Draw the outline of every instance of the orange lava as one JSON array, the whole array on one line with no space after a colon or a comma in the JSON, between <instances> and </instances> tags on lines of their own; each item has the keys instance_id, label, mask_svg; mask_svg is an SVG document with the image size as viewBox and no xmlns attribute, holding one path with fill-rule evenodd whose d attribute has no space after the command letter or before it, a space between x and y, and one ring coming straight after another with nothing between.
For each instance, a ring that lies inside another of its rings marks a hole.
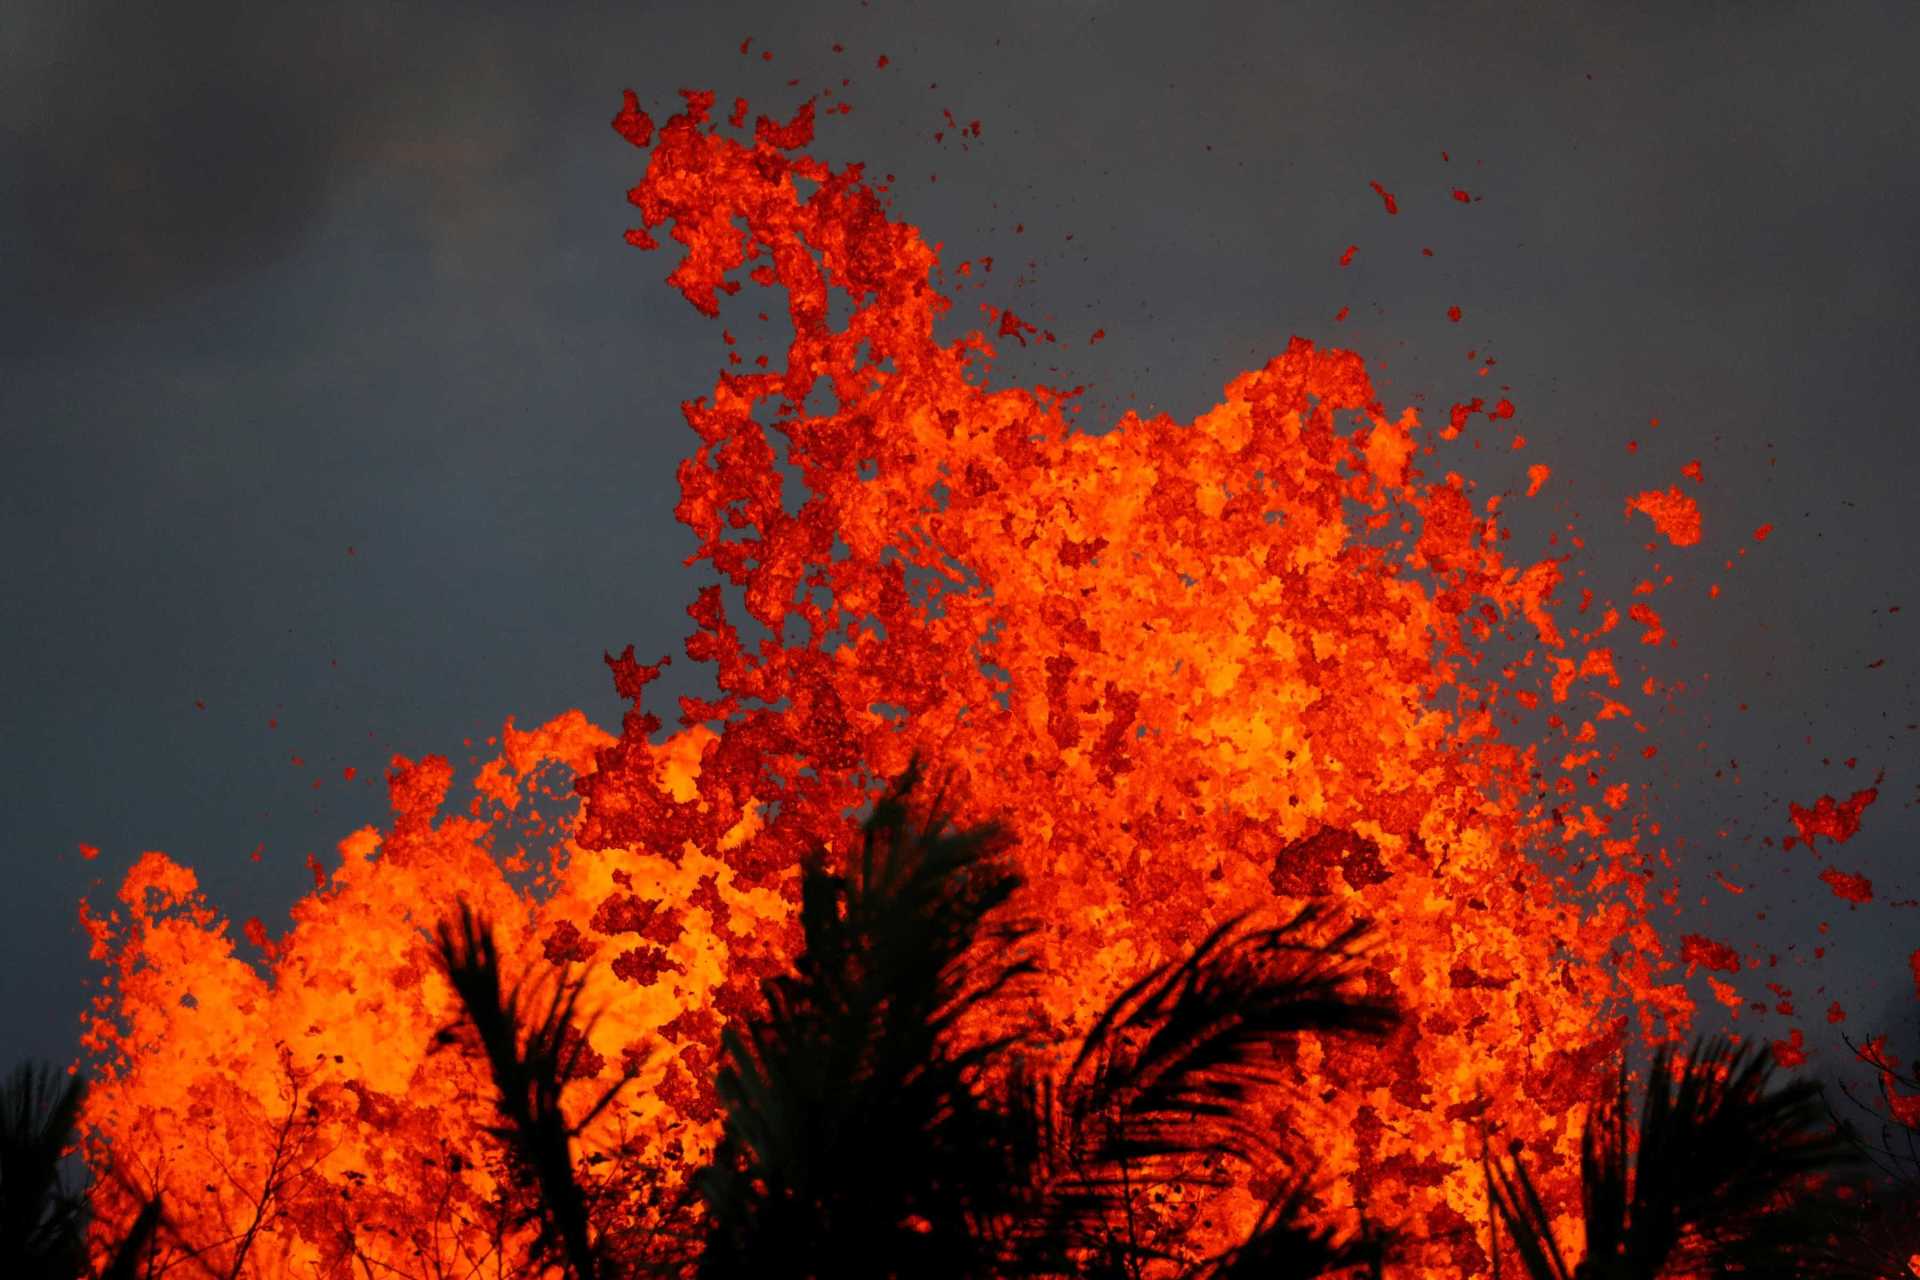
<instances>
[{"instance_id":1,"label":"orange lava","mask_svg":"<svg viewBox=\"0 0 1920 1280\"><path fill-rule=\"evenodd\" d=\"M1694 500L1676 486L1663 491L1650 490L1628 499L1626 506L1628 516L1637 511L1647 515L1661 534L1676 546L1691 546L1699 543L1701 536L1701 521L1698 507Z\"/></svg>"},{"instance_id":2,"label":"orange lava","mask_svg":"<svg viewBox=\"0 0 1920 1280\"><path fill-rule=\"evenodd\" d=\"M1069 426L1057 391L988 387L989 337L936 343L938 257L860 178L811 160L812 105L737 142L709 118L714 95L686 92L687 109L657 128L630 93L614 127L649 155L631 243L649 249L664 225L682 253L668 281L709 317L749 284L783 292L791 339L764 372L727 373L682 411L694 435L677 509L715 578L692 605L688 658L715 666L719 699L684 702L670 736L641 702L660 665L608 659L629 711L618 739L572 713L527 734L509 727L465 814L444 814L453 772L442 759L394 762L392 823L347 837L329 874L250 964L185 867L153 852L130 873L110 914L85 913L109 978L87 1033L103 1079L89 1099L87 1157L103 1180L101 1240L161 1186L184 1248L205 1246L223 1271L243 1246L260 1275L418 1274L525 1247L527 1230L495 1230L514 1198L493 1139L485 1066L460 1044L433 1049L455 1012L427 934L460 894L497 919L508 972L547 960L593 960L584 1007L605 1011L589 1034L604 1076L630 1068L636 1082L587 1136L611 1195L602 1229L638 1240L716 1133L712 1081L720 1027L755 1010L759 983L794 955L800 854L849 849L858 807L916 753L947 774L963 822L999 816L1015 831L1048 979L1024 1009L1069 1038L1147 967L1179 955L1227 916L1322 895L1380 926L1370 983L1404 1003L1407 1025L1385 1045L1302 1044L1296 1123L1327 1184L1319 1216L1350 1225L1358 1207L1416 1244L1404 1275L1485 1273L1484 1135L1526 1143L1562 1243L1577 1250L1577 1149L1585 1102L1625 1029L1619 999L1633 997L1647 1033L1684 1034L1692 1007L1645 916L1650 851L1601 758L1637 726L1609 649L1556 627L1558 562L1509 563L1496 510L1457 474L1428 472L1434 447L1414 410L1386 414L1358 356L1297 339L1190 424L1128 415L1099 437ZM1200 1204L1194 1242L1221 1245L1251 1226L1259 1202L1238 1190ZM1633 500L1677 545L1698 541L1698 510L1676 490ZM1541 741L1510 740L1517 708L1554 708ZM1689 937L1684 959L1737 971L1731 949ZM542 859L504 853L525 823L544 833ZM1496 639L1526 656L1499 670L1482 664ZM833 290L851 304L844 323L828 323Z\"/></svg>"},{"instance_id":3,"label":"orange lava","mask_svg":"<svg viewBox=\"0 0 1920 1280\"><path fill-rule=\"evenodd\" d=\"M1782 847L1789 849L1803 841L1811 850L1817 837L1824 837L1836 844L1845 843L1858 832L1864 810L1878 798L1878 788L1870 787L1854 793L1843 803L1828 795L1820 796L1812 810L1789 803L1789 815L1799 835L1786 837Z\"/></svg>"},{"instance_id":4,"label":"orange lava","mask_svg":"<svg viewBox=\"0 0 1920 1280\"><path fill-rule=\"evenodd\" d=\"M1682 938L1682 960L1689 965L1699 965L1711 970L1730 972L1740 972L1741 964L1738 954L1732 947L1697 934L1690 934Z\"/></svg>"},{"instance_id":5,"label":"orange lava","mask_svg":"<svg viewBox=\"0 0 1920 1280\"><path fill-rule=\"evenodd\" d=\"M1867 877L1843 873L1833 868L1826 868L1820 874L1820 879L1827 884L1838 897L1858 903L1869 903L1873 900L1872 883Z\"/></svg>"}]
</instances>

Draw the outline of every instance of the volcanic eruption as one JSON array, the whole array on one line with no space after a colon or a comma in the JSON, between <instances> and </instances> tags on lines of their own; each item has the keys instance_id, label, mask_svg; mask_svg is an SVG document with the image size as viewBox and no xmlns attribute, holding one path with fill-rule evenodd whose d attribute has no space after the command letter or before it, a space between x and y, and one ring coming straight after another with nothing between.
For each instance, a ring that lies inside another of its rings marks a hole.
<instances>
[{"instance_id":1,"label":"volcanic eruption","mask_svg":"<svg viewBox=\"0 0 1920 1280\"><path fill-rule=\"evenodd\" d=\"M712 666L717 697L682 699L670 733L644 701L665 660L607 659L628 712L617 737L574 712L527 732L508 725L461 812L447 760L393 761L391 822L349 835L283 933L248 922L249 958L185 865L149 852L87 925L110 974L86 1030L100 1080L85 1117L103 1242L162 1190L172 1225L162 1247L234 1274L429 1274L517 1256L528 1235L498 1142L484 1062L454 1033L459 1009L431 958L432 930L462 899L493 918L509 973L584 963L591 1054L570 1098L584 1106L624 1071L633 1083L581 1142L609 1234L641 1240L715 1137L719 1031L757 1008L760 982L792 961L802 855L852 849L861 807L915 756L946 780L958 821L1000 820L1013 834L1045 982L995 1014L1073 1037L1126 985L1239 912L1288 912L1313 899L1376 925L1367 989L1398 1000L1406 1020L1384 1045L1303 1041L1285 1114L1325 1182L1313 1213L1343 1223L1361 1211L1413 1242L1410 1274L1486 1272L1485 1144L1524 1144L1560 1234L1577 1241L1577 1146L1585 1104L1626 1035L1683 1035L1693 1008L1646 916L1656 837L1608 766L1652 742L1602 626L1574 627L1559 597L1564 554L1513 560L1498 496L1448 468L1448 448L1471 416L1509 417L1513 406L1456 405L1443 431L1380 404L1360 356L1296 338L1188 424L1128 414L1097 435L1071 424L1058 390L993 386L994 339L1023 334L1019 321L941 343L934 322L951 307L937 253L862 174L812 159L815 102L785 120L714 119L714 94L684 91L684 108L657 125L629 92L613 127L646 156L631 244L655 252L662 227L680 256L667 281L707 318L757 301L789 322L785 353L750 362L735 352L709 392L682 405L689 435L677 510L712 578L689 605L685 659ZM1223 1241L1245 1232L1261 1202L1248 1188L1159 1211ZM1691 499L1652 493L1630 502L1680 545L1699 538ZM620 568L581 556L583 589L605 590Z\"/></svg>"}]
</instances>

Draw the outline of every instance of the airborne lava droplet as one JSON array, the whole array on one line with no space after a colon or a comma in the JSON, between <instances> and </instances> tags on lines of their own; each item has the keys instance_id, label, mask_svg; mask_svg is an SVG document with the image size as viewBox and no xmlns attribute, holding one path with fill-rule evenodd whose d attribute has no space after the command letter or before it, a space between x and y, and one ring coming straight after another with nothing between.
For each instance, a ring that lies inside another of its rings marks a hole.
<instances>
[{"instance_id":1,"label":"airborne lava droplet","mask_svg":"<svg viewBox=\"0 0 1920 1280\"><path fill-rule=\"evenodd\" d=\"M1690 966L1699 965L1711 970L1738 973L1741 969L1741 962L1735 948L1698 934L1691 934L1683 936L1681 959Z\"/></svg>"},{"instance_id":2,"label":"airborne lava droplet","mask_svg":"<svg viewBox=\"0 0 1920 1280\"><path fill-rule=\"evenodd\" d=\"M1397 215L1398 211L1397 201L1394 195L1383 187L1381 183L1374 181L1369 184L1374 192L1381 197L1386 211L1389 215Z\"/></svg>"},{"instance_id":3,"label":"airborne lava droplet","mask_svg":"<svg viewBox=\"0 0 1920 1280\"><path fill-rule=\"evenodd\" d=\"M1820 796L1811 810L1790 802L1789 811L1791 820L1799 832L1797 837L1789 836L1781 843L1789 850L1802 840L1811 850L1817 837L1824 837L1836 844L1845 843L1859 831L1862 812L1878 798L1878 788L1870 787L1853 793L1844 803L1829 795Z\"/></svg>"},{"instance_id":4,"label":"airborne lava droplet","mask_svg":"<svg viewBox=\"0 0 1920 1280\"><path fill-rule=\"evenodd\" d=\"M1804 1032L1796 1027L1792 1032L1788 1040L1776 1040L1771 1043L1771 1049L1776 1063L1781 1069L1791 1070L1802 1066L1808 1061L1804 1050Z\"/></svg>"},{"instance_id":5,"label":"airborne lava droplet","mask_svg":"<svg viewBox=\"0 0 1920 1280\"><path fill-rule=\"evenodd\" d=\"M1833 868L1826 868L1820 874L1820 879L1830 887L1836 896L1857 903L1870 903L1873 899L1871 880L1863 876L1845 874Z\"/></svg>"},{"instance_id":6,"label":"airborne lava droplet","mask_svg":"<svg viewBox=\"0 0 1920 1280\"><path fill-rule=\"evenodd\" d=\"M1647 515L1659 531L1675 546L1697 545L1701 536L1701 519L1697 503L1675 486L1663 491L1648 491L1627 499L1626 509L1629 516L1637 511Z\"/></svg>"}]
</instances>

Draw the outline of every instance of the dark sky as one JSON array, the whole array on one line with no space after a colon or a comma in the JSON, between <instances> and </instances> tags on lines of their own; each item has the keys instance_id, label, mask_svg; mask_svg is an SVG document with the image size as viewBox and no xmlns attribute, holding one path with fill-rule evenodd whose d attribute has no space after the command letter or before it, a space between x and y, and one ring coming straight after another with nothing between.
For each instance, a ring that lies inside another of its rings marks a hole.
<instances>
[{"instance_id":1,"label":"dark sky","mask_svg":"<svg viewBox=\"0 0 1920 1280\"><path fill-rule=\"evenodd\" d=\"M622 244L641 158L607 127L628 86L660 116L688 85L783 116L806 94L849 76L854 113L824 125L819 153L899 175L897 209L957 259L996 255L995 286L969 295L1042 319L1071 345L1001 374L1091 383L1086 418L1133 406L1190 417L1297 334L1362 353L1391 412L1508 389L1528 449L1456 455L1488 493L1544 461L1554 479L1515 522L1517 550L1578 519L1591 585L1618 598L1649 568L1646 524L1623 519L1623 499L1702 460L1703 545L1658 557L1684 580L1659 601L1677 646L1645 659L1689 688L1663 735L1655 810L1679 853L1687 914L1662 926L1779 954L1778 971L1739 977L1752 999L1788 986L1815 1046L1833 1045L1821 1011L1841 998L1852 1030L1912 1026L1917 896L1913 514L1920 464L1913 395L1920 356L1919 10L1911 4L1103 4L879 4L142 6L15 0L0 51L0 505L6 882L0 985L18 1056L69 1058L93 971L74 920L78 896L154 847L194 865L217 905L277 925L341 836L386 814L381 776L390 754L472 756L462 742L578 706L609 727L619 715L601 652L677 653L697 575L679 566L692 541L672 520L673 467L690 440L676 406L710 389L720 334L661 282L673 261ZM1789 805L1866 786L1884 769L1882 797L1830 865L1873 878L1876 902L1855 908L1831 894L1805 850L1781 852ZM934 141L944 109L982 124L977 142ZM680 657L665 681L668 698L705 680ZM1749 1015L1741 1027L1781 1035L1787 1020Z\"/></svg>"}]
</instances>

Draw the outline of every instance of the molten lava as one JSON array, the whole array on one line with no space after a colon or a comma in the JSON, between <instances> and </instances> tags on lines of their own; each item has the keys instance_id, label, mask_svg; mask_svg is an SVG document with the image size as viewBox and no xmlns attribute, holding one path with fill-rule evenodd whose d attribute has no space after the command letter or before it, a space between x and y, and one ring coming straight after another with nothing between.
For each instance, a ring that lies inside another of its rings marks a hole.
<instances>
[{"instance_id":1,"label":"molten lava","mask_svg":"<svg viewBox=\"0 0 1920 1280\"><path fill-rule=\"evenodd\" d=\"M573 713L529 734L508 729L467 816L441 816L453 779L446 761L394 762L392 824L342 841L340 863L278 939L250 926L266 965L248 963L187 869L153 852L131 871L110 914L85 916L112 975L87 1032L102 1077L86 1116L104 1241L159 1187L177 1227L166 1247L267 1274L433 1274L524 1248L482 1061L459 1043L435 1045L458 1011L430 956L430 929L461 895L497 920L509 974L550 961L592 961L586 1006L601 1076L638 1075L584 1143L609 1194L601 1228L639 1240L715 1134L718 1032L795 953L798 863L810 846L846 851L861 804L916 753L946 772L963 823L999 817L1016 833L1047 978L1023 1009L1070 1038L1147 967L1180 955L1226 916L1323 897L1378 926L1369 983L1403 1002L1407 1022L1385 1046L1304 1042L1288 1117L1328 1185L1316 1214L1349 1225L1357 1208L1416 1243L1407 1275L1486 1272L1485 1141L1525 1143L1565 1245L1577 1250L1575 1157L1586 1097L1625 1029L1623 996L1654 1035L1684 1032L1692 1007L1645 916L1648 852L1605 762L1636 724L1603 635L1557 628L1559 564L1505 559L1498 506L1457 474L1426 472L1435 448L1414 410L1386 414L1358 356L1297 339L1190 424L1128 415L1098 437L1069 427L1055 393L988 386L989 339L936 342L938 255L850 167L836 172L810 157L813 105L740 141L709 119L713 95L687 92L685 109L657 129L630 93L614 127L649 155L630 242L650 250L663 226L682 251L669 282L710 318L748 284L784 292L791 342L766 372L728 372L682 411L694 434L677 509L716 577L691 606L687 658L715 666L718 699L684 700L672 735L641 704L659 666L609 659L630 711L617 739ZM547 803L551 856L532 884L494 849L557 772L578 782L579 811ZM1250 1226L1259 1201L1239 1190L1199 1206L1195 1240L1225 1244ZM1699 538L1693 502L1675 490L1633 500L1676 545ZM1515 742L1502 730L1544 702L1553 714L1539 741ZM851 315L829 323L835 290Z\"/></svg>"}]
</instances>

